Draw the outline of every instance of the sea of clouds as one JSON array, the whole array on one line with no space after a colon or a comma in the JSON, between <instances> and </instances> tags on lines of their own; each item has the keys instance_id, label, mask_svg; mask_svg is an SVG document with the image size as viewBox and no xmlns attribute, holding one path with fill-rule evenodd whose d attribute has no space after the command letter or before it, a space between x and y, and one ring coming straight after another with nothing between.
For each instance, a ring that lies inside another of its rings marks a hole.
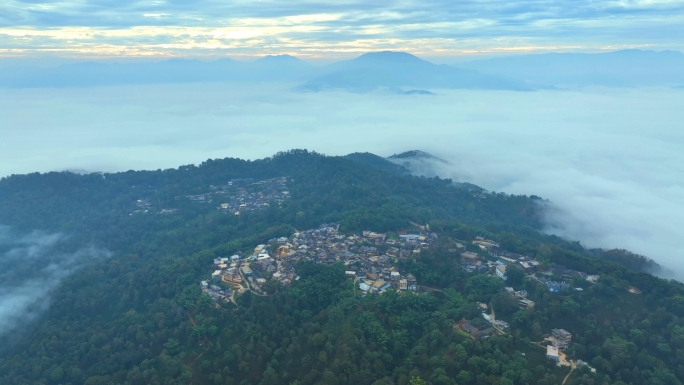
<instances>
[{"instance_id":1,"label":"sea of clouds","mask_svg":"<svg viewBox=\"0 0 684 385\"><path fill-rule=\"evenodd\" d=\"M548 212L548 231L579 241L590 247L625 248L650 257L684 277L684 202L684 89L651 88L599 88L526 92L486 91L436 91L434 96L385 93L295 93L292 85L238 86L223 84L99 87L95 88L0 90L0 176L37 171L76 169L99 171L169 168L213 158L236 157L255 159L293 148L305 148L332 155L366 151L385 156L412 149L427 151L449 161L438 169L438 175L476 184L489 190L540 196L553 202L554 210Z\"/></svg>"}]
</instances>

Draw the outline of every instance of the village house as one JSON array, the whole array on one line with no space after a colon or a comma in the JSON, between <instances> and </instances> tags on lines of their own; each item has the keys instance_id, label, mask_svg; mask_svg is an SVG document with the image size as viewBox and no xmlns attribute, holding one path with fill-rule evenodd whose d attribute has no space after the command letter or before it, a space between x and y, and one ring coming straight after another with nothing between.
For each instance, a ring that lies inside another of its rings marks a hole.
<instances>
[{"instance_id":1,"label":"village house","mask_svg":"<svg viewBox=\"0 0 684 385\"><path fill-rule=\"evenodd\" d=\"M504 280L506 280L507 279L506 274L506 265L497 265L495 268L495 272L498 277Z\"/></svg>"},{"instance_id":2,"label":"village house","mask_svg":"<svg viewBox=\"0 0 684 385\"><path fill-rule=\"evenodd\" d=\"M473 252L466 251L466 252L461 253L461 258L465 261L469 261L467 262L473 263L478 260L479 260L479 256L477 253Z\"/></svg>"},{"instance_id":3,"label":"village house","mask_svg":"<svg viewBox=\"0 0 684 385\"><path fill-rule=\"evenodd\" d=\"M483 338L487 338L497 333L496 329L492 328L489 328L482 330L475 333L470 336L474 340L482 339Z\"/></svg>"},{"instance_id":4,"label":"village house","mask_svg":"<svg viewBox=\"0 0 684 385\"><path fill-rule=\"evenodd\" d=\"M557 362L559 361L559 351L558 347L552 345L548 345L547 348L546 356L547 358Z\"/></svg>"},{"instance_id":5,"label":"village house","mask_svg":"<svg viewBox=\"0 0 684 385\"><path fill-rule=\"evenodd\" d=\"M530 309L534 308L535 304L536 303L526 298L522 298L518 300L518 304L519 308L526 310L526 309Z\"/></svg>"},{"instance_id":6,"label":"village house","mask_svg":"<svg viewBox=\"0 0 684 385\"><path fill-rule=\"evenodd\" d=\"M563 329L552 329L551 333L552 335L550 338L554 346L555 346L560 350L564 350L568 347L571 342L572 334Z\"/></svg>"}]
</instances>

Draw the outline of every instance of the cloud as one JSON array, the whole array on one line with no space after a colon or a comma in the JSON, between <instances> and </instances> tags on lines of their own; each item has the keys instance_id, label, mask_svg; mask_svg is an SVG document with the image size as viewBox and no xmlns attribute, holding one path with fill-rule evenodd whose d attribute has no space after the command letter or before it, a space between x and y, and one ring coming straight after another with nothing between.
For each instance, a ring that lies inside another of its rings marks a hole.
<instances>
[{"instance_id":1,"label":"cloud","mask_svg":"<svg viewBox=\"0 0 684 385\"><path fill-rule=\"evenodd\" d=\"M10 232L9 228L0 226L0 337L5 337L11 332L19 331L29 323L49 308L51 292L67 277L90 263L109 257L110 253L103 250L92 248L86 248L70 253L55 251L58 245L65 237L60 234L49 234L38 232L19 237Z\"/></svg>"},{"instance_id":2,"label":"cloud","mask_svg":"<svg viewBox=\"0 0 684 385\"><path fill-rule=\"evenodd\" d=\"M290 2L270 1L171 1L149 2L136 0L98 2L68 0L27 2L12 0L0 4L0 53L30 55L53 53L65 55L119 56L174 55L185 56L260 55L266 53L298 53L304 56L316 56L387 49L402 49L421 54L446 55L461 54L465 51L594 50L647 46L682 50L684 4L678 1L570 2L544 0L507 2L475 0L461 2L412 0L393 3L373 1L346 1L316 2L302 0Z\"/></svg>"},{"instance_id":3,"label":"cloud","mask_svg":"<svg viewBox=\"0 0 684 385\"><path fill-rule=\"evenodd\" d=\"M176 167L181 164L199 163L209 158L238 157L253 159L269 156L280 150L307 148L336 156L360 150L386 155L419 148L449 161L450 165L438 171L440 175L496 191L539 196L551 200L558 210L548 216L549 230L590 246L626 248L649 257L672 269L681 269L684 253L684 155L683 146L684 90L663 88L593 89L520 93L501 91L437 91L429 97L374 93L360 95L344 93L299 94L288 91L295 85L256 85L195 84L189 85L140 86L81 89L0 89L0 175L52 170L81 169L109 171Z\"/></svg>"}]
</instances>

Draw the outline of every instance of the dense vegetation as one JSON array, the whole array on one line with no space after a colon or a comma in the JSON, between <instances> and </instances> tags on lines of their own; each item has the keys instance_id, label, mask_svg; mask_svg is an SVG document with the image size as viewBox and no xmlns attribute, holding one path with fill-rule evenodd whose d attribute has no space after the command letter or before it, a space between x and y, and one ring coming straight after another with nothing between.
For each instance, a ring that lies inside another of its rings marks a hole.
<instances>
[{"instance_id":1,"label":"dense vegetation","mask_svg":"<svg viewBox=\"0 0 684 385\"><path fill-rule=\"evenodd\" d=\"M15 235L37 230L68 235L54 247L62 254L88 247L104 248L112 252L110 259L94 261L67 278L51 294L51 306L34 324L0 339L0 384L409 384L561 384L569 369L554 366L534 342L557 326L573 332L570 356L589 362L598 371L576 370L565 384L680 384L684 374L684 289L680 283L664 281L635 269L645 266L642 258L623 251L584 250L579 244L540 234L540 206L537 198L492 194L483 200L443 179L414 177L368 153L348 158L326 157L304 151L293 151L258 161L226 159L170 170L81 175L66 173L18 175L0 180L0 224L11 226ZM351 281L345 278L342 266L304 265L297 267L302 279L265 297L247 293L237 298L238 306L227 304L216 307L200 291L198 281L206 277L213 258L247 250L266 240L329 222L340 222L342 231L391 231L410 228L409 221L427 223L440 234L440 244L416 260L401 264L422 283L442 290L428 294L355 297ZM575 282L586 290L553 294L526 278L509 279L515 289L526 289L537 304L534 310L520 311L502 290L503 282L490 276L465 274L447 250L449 239L469 240L478 235L497 240L506 249L601 276L599 283ZM267 178L285 175L289 177L291 199L268 209L239 216L221 214L214 206L197 204L177 197L202 193L233 178ZM477 300L490 303L513 326L507 335L474 341L451 327L462 318L478 318ZM139 198L148 198L161 208L179 208L177 215L131 214ZM628 293L627 286L638 286L642 294ZM8 281L22 280L22 276L6 277Z\"/></svg>"}]
</instances>

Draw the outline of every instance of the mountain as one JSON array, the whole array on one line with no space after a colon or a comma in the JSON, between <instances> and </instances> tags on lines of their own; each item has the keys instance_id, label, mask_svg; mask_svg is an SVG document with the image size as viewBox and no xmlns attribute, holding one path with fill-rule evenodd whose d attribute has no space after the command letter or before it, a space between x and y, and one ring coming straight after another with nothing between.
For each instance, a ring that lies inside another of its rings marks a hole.
<instances>
[{"instance_id":1,"label":"mountain","mask_svg":"<svg viewBox=\"0 0 684 385\"><path fill-rule=\"evenodd\" d=\"M366 164L392 174L405 175L411 173L408 169L389 160L376 155L371 153L353 153L345 156L345 158L357 162Z\"/></svg>"},{"instance_id":2,"label":"mountain","mask_svg":"<svg viewBox=\"0 0 684 385\"><path fill-rule=\"evenodd\" d=\"M111 85L142 84L163 84L201 82L298 82L309 78L313 67L307 63L287 54L277 56L269 56L250 62L236 61L228 58L212 61L178 59L150 62L122 63L98 62L82 62L65 64L51 68L25 67L15 67L5 68L0 74L0 86L9 87L81 87Z\"/></svg>"},{"instance_id":3,"label":"mountain","mask_svg":"<svg viewBox=\"0 0 684 385\"><path fill-rule=\"evenodd\" d=\"M679 352L684 348L684 285L640 271L650 260L623 250L588 250L577 243L543 233L544 205L534 196L474 193L439 178L425 178L404 173L383 158L366 152L337 157L293 149L261 160L217 159L166 170L79 174L68 172L35 173L0 178L0 383L4 385L291 384L425 384L472 385L583 384L682 385L684 370ZM565 354L577 367L558 365L539 344L552 331L561 336ZM408 151L393 159L435 159L424 152ZM539 262L536 274L534 266L519 261ZM506 280L497 276L505 265Z\"/></svg>"},{"instance_id":4,"label":"mountain","mask_svg":"<svg viewBox=\"0 0 684 385\"><path fill-rule=\"evenodd\" d=\"M418 150L411 150L396 154L391 155L388 159L393 160L426 160L439 161L437 162L448 164L448 162L436 156L426 152Z\"/></svg>"},{"instance_id":5,"label":"mountain","mask_svg":"<svg viewBox=\"0 0 684 385\"><path fill-rule=\"evenodd\" d=\"M204 62L196 60L171 59L157 62L118 63L102 62L82 62L66 64L51 68L38 68L32 67L8 68L0 74L0 86L9 87L82 87L106 85L179 83L211 81L217 79L235 79L234 73L242 64L230 59L223 59L211 62Z\"/></svg>"},{"instance_id":6,"label":"mountain","mask_svg":"<svg viewBox=\"0 0 684 385\"><path fill-rule=\"evenodd\" d=\"M380 52L361 55L355 59L336 63L323 67L316 67L290 55L267 56L251 62L236 61L227 58L213 61L174 59L164 61L125 63L97 62L85 62L69 63L49 68L42 68L26 66L4 68L0 75L0 87L81 87L111 85L188 83L193 82L225 82L240 83L289 82L304 83L297 89L309 91L319 91L331 89L361 92L382 88L387 88L401 91L405 87L411 88L405 93L428 95L427 88L462 88L485 89L529 90L530 86L521 82L497 76L485 75L473 70L463 70L444 65L436 65L409 54L400 52Z\"/></svg>"},{"instance_id":7,"label":"mountain","mask_svg":"<svg viewBox=\"0 0 684 385\"><path fill-rule=\"evenodd\" d=\"M457 68L446 65L437 65L421 59L413 55L401 52L384 51L364 54L355 59L334 63L321 70L326 73L304 83L299 89L306 91L342 90L356 92L364 92L379 89L423 88L428 89L482 89L528 91L535 89L531 85L501 76L487 75L477 71Z\"/></svg>"},{"instance_id":8,"label":"mountain","mask_svg":"<svg viewBox=\"0 0 684 385\"><path fill-rule=\"evenodd\" d=\"M309 69L313 67L312 65L301 60L293 56L284 54L282 55L267 55L251 63L258 65L271 66L282 66L288 68Z\"/></svg>"},{"instance_id":9,"label":"mountain","mask_svg":"<svg viewBox=\"0 0 684 385\"><path fill-rule=\"evenodd\" d=\"M269 55L252 62L242 62L243 67L242 72L245 76L249 76L249 79L256 82L279 81L302 81L311 77L311 73L316 70L316 67L293 56L289 55Z\"/></svg>"},{"instance_id":10,"label":"mountain","mask_svg":"<svg viewBox=\"0 0 684 385\"><path fill-rule=\"evenodd\" d=\"M414 174L429 177L434 177L443 174L440 168L449 166L449 162L431 154L418 150L411 150L399 154L395 154L387 158L390 161L410 171Z\"/></svg>"},{"instance_id":11,"label":"mountain","mask_svg":"<svg viewBox=\"0 0 684 385\"><path fill-rule=\"evenodd\" d=\"M410 90L402 92L402 94L407 95L436 95L430 91L417 89L413 89L411 90Z\"/></svg>"},{"instance_id":12,"label":"mountain","mask_svg":"<svg viewBox=\"0 0 684 385\"><path fill-rule=\"evenodd\" d=\"M250 62L232 60L227 58L213 61L178 59L148 62L74 62L47 68L27 65L21 66L4 66L0 74L0 87L83 87L109 85L148 84L165 84L199 82L251 83L282 82L299 84L297 90L314 92L330 90L365 92L379 89L409 95L429 95L433 89L477 89L527 91L544 88L598 85L609 86L684 86L684 53L673 51L661 51L624 50L614 52L594 54L558 53L514 56L461 63L457 67L433 64L408 53L387 51L367 53L353 59L334 63L322 67L314 66L290 55L267 56Z\"/></svg>"},{"instance_id":13,"label":"mountain","mask_svg":"<svg viewBox=\"0 0 684 385\"><path fill-rule=\"evenodd\" d=\"M592 85L629 87L634 86L665 85L665 86L680 85L684 83L684 54L677 51L622 50L613 52L592 54L576 53L554 53L512 56L460 63L459 66L497 76L505 76L536 84L542 84L550 86L588 86Z\"/></svg>"}]
</instances>

